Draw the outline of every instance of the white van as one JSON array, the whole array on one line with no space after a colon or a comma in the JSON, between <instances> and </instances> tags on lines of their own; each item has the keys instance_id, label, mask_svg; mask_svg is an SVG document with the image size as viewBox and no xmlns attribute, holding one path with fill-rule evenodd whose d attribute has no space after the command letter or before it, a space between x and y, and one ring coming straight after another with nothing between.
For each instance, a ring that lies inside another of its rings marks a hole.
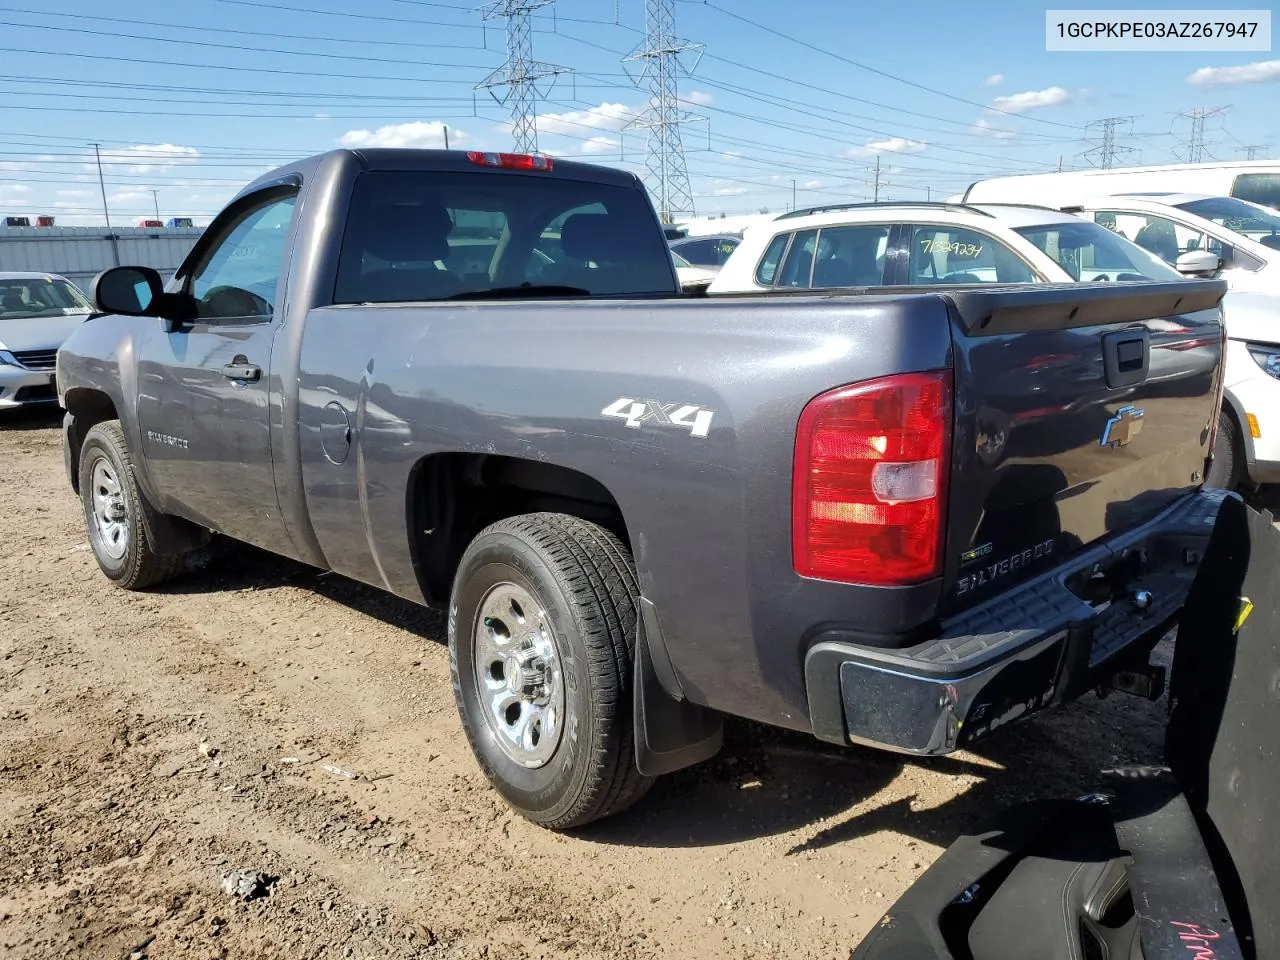
<instances>
[{"instance_id":1,"label":"white van","mask_svg":"<svg viewBox=\"0 0 1280 960\"><path fill-rule=\"evenodd\" d=\"M1061 206L1081 197L1157 191L1234 197L1280 210L1280 161L1262 160L1130 167L1008 176L977 181L953 200L968 203L995 202L1017 202Z\"/></svg>"}]
</instances>

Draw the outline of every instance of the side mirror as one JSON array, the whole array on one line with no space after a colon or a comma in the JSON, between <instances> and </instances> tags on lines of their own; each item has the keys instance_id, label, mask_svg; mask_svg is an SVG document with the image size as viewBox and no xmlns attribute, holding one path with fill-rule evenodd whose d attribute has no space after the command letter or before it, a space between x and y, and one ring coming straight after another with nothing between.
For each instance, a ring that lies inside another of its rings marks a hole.
<instances>
[{"instance_id":1,"label":"side mirror","mask_svg":"<svg viewBox=\"0 0 1280 960\"><path fill-rule=\"evenodd\" d=\"M1193 250L1180 254L1175 264L1175 269L1184 276L1195 277L1212 277L1221 269L1222 263L1218 255L1206 250Z\"/></svg>"},{"instance_id":2,"label":"side mirror","mask_svg":"<svg viewBox=\"0 0 1280 960\"><path fill-rule=\"evenodd\" d=\"M108 269L94 277L90 294L101 313L133 316L159 316L157 311L164 293L162 280L157 271L146 267L125 266Z\"/></svg>"}]
</instances>

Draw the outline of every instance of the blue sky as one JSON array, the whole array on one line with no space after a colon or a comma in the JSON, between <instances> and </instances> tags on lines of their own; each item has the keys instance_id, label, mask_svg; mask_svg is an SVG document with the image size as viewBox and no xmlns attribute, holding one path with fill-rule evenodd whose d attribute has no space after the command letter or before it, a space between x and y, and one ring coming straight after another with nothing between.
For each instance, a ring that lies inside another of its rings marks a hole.
<instances>
[{"instance_id":1,"label":"blue sky","mask_svg":"<svg viewBox=\"0 0 1280 960\"><path fill-rule=\"evenodd\" d=\"M881 164L881 199L943 198L983 175L1087 166L1089 121L1110 116L1134 117L1120 132L1131 162L1173 162L1191 127L1179 114L1196 107L1230 107L1206 122L1210 156L1243 159L1245 145L1261 145L1259 156L1280 156L1280 61L1274 53L1046 53L1043 6L1015 0L865 4L839 0L677 0L677 31L706 49L678 85L687 111L705 118L684 127L684 146L699 214L782 210L796 197L800 205L870 197L877 156ZM446 124L454 147L509 148L508 110L475 86L506 59L502 26L483 29L477 2L462 0L185 0L181 5L159 0L59 0L57 13L33 0L0 0L0 213L54 213L62 225L103 221L91 140L102 144L112 222L130 223L153 212L207 219L240 185L278 162L343 145L441 146ZM555 79L538 105L540 150L644 170L644 132L623 129L646 101L620 61L643 41L644 0L561 0L535 14L534 56L575 71Z\"/></svg>"}]
</instances>

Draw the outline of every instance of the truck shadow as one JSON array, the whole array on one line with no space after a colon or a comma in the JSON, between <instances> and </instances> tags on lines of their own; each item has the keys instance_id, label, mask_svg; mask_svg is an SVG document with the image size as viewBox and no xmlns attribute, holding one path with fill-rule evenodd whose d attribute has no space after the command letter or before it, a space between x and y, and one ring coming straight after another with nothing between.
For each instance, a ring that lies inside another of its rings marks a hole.
<instances>
[{"instance_id":1,"label":"truck shadow","mask_svg":"<svg viewBox=\"0 0 1280 960\"><path fill-rule=\"evenodd\" d=\"M54 403L29 406L19 407L0 411L0 431L10 432L19 431L41 431L59 427L65 412Z\"/></svg>"},{"instance_id":2,"label":"truck shadow","mask_svg":"<svg viewBox=\"0 0 1280 960\"><path fill-rule=\"evenodd\" d=\"M897 832L940 847L1002 808L1037 797L1085 794L1097 787L1100 767L1116 761L1159 762L1164 706L1117 695L1102 702L1089 695L1081 701L1003 729L968 752L946 757L917 759L863 748L831 746L804 734L731 718L726 723L724 748L713 760L660 779L648 795L629 811L576 832L582 842L645 847L711 847L770 836L789 835L788 857L830 847L882 831ZM193 557L188 574L156 591L176 595L241 590L305 589L386 624L440 644L446 643L444 615L371 587L217 537L210 546Z\"/></svg>"}]
</instances>

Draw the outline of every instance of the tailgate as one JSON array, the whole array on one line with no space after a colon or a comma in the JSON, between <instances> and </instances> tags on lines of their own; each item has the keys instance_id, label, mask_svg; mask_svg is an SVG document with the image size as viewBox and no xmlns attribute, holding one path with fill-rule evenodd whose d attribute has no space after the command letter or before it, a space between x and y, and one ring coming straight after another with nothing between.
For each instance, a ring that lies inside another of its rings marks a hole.
<instances>
[{"instance_id":1,"label":"tailgate","mask_svg":"<svg viewBox=\"0 0 1280 960\"><path fill-rule=\"evenodd\" d=\"M1139 523L1201 483L1215 415L1222 358L1222 298L1228 286L1222 280L1150 283L1050 285L947 293L953 309L956 396L952 478L948 512L944 612L976 603L1062 560L1100 538Z\"/></svg>"}]
</instances>

